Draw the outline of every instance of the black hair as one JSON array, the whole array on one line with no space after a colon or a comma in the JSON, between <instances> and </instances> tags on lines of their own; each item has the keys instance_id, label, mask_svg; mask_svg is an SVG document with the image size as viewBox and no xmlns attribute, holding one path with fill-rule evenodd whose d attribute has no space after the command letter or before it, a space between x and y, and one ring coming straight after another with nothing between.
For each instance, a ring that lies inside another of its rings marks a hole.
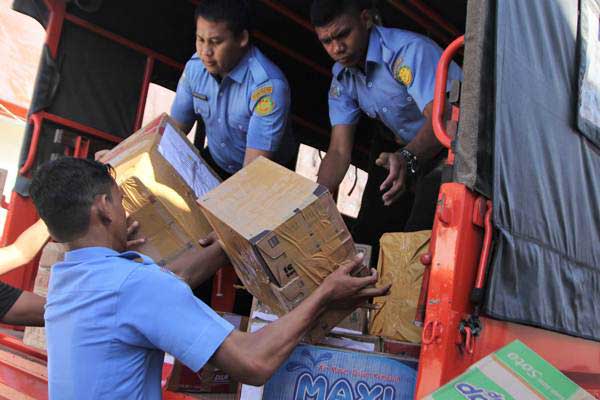
<instances>
[{"instance_id":1,"label":"black hair","mask_svg":"<svg viewBox=\"0 0 600 400\"><path fill-rule=\"evenodd\" d=\"M88 231L90 220L90 209L97 195L106 194L111 198L111 188L116 184L113 177L114 172L111 166L90 160L68 157L64 157L59 159L45 163L34 174L29 191L38 213L46 224L53 238L60 242L68 242L78 238Z\"/></svg>"},{"instance_id":2,"label":"black hair","mask_svg":"<svg viewBox=\"0 0 600 400\"><path fill-rule=\"evenodd\" d=\"M194 18L196 22L199 16L208 21L215 22L225 22L230 30L235 36L239 36L245 30L250 31L250 9L247 0L202 0L196 7Z\"/></svg>"},{"instance_id":3,"label":"black hair","mask_svg":"<svg viewBox=\"0 0 600 400\"><path fill-rule=\"evenodd\" d=\"M372 0L314 0L311 6L310 15L313 26L318 27L326 26L339 17L346 14L359 14L364 10L369 10L373 8L373 4Z\"/></svg>"}]
</instances>

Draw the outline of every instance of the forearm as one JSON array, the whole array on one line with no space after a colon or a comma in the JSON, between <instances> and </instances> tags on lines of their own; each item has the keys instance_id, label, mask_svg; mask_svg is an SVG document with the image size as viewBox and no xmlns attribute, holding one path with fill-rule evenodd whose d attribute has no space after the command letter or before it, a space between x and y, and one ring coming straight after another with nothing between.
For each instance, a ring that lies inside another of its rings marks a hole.
<instances>
[{"instance_id":1,"label":"forearm","mask_svg":"<svg viewBox=\"0 0 600 400\"><path fill-rule=\"evenodd\" d=\"M192 289L197 287L211 277L222 267L228 264L229 260L221 248L217 241L202 249L193 249L184 253L175 260L167 265L167 268L185 280Z\"/></svg>"},{"instance_id":2,"label":"forearm","mask_svg":"<svg viewBox=\"0 0 600 400\"><path fill-rule=\"evenodd\" d=\"M0 249L0 275L29 262L33 259L49 239L49 234L46 226L42 220L40 219L19 236L13 244Z\"/></svg>"},{"instance_id":3,"label":"forearm","mask_svg":"<svg viewBox=\"0 0 600 400\"><path fill-rule=\"evenodd\" d=\"M318 174L317 182L325 186L332 193L337 190L345 175L350 164L350 155L342 154L336 151L328 151L321 164Z\"/></svg>"},{"instance_id":4,"label":"forearm","mask_svg":"<svg viewBox=\"0 0 600 400\"><path fill-rule=\"evenodd\" d=\"M423 111L426 121L412 141L405 146L407 150L416 155L420 162L424 162L429 161L439 154L443 147L436 137L432 125L433 104L429 103Z\"/></svg>"},{"instance_id":5,"label":"forearm","mask_svg":"<svg viewBox=\"0 0 600 400\"><path fill-rule=\"evenodd\" d=\"M253 333L246 333L234 331L214 355L211 362L227 372L240 382L258 386L263 385L273 374L276 370L287 358L305 334L314 324L317 319L325 310L326 296L323 289L318 289L292 311L276 321Z\"/></svg>"},{"instance_id":6,"label":"forearm","mask_svg":"<svg viewBox=\"0 0 600 400\"><path fill-rule=\"evenodd\" d=\"M261 156L271 159L273 158L273 152L262 150L255 149L247 147L246 150L244 160L244 166L246 166L257 158Z\"/></svg>"},{"instance_id":7,"label":"forearm","mask_svg":"<svg viewBox=\"0 0 600 400\"><path fill-rule=\"evenodd\" d=\"M26 326L44 326L44 307L46 299L40 296L30 292L24 291L19 297L15 303L4 316L2 320L3 323Z\"/></svg>"}]
</instances>

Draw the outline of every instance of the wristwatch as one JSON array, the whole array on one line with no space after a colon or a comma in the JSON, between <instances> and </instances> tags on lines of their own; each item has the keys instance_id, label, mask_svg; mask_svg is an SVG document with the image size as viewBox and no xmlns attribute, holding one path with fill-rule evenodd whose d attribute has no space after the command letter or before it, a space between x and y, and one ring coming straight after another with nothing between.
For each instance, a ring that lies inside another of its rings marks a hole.
<instances>
[{"instance_id":1,"label":"wristwatch","mask_svg":"<svg viewBox=\"0 0 600 400\"><path fill-rule=\"evenodd\" d=\"M407 172L411 175L416 175L416 174L419 170L419 166L417 157L411 152L405 148L402 148L399 152L399 153L405 160L407 164Z\"/></svg>"}]
</instances>

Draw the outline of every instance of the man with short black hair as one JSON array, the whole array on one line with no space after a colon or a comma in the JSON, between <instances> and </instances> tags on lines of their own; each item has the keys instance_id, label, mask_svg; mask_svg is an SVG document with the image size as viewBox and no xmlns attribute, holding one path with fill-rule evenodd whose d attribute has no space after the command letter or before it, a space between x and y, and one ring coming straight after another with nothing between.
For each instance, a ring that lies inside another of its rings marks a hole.
<instances>
[{"instance_id":1,"label":"man with short black hair","mask_svg":"<svg viewBox=\"0 0 600 400\"><path fill-rule=\"evenodd\" d=\"M319 40L330 56L336 61L333 67L333 77L329 94L329 111L332 128L330 146L318 172L318 181L333 191L339 186L350 164L356 126L361 113L372 119L378 128L371 146L369 176L357 222L352 233L356 241L371 244L377 248L381 233L393 231L413 231L431 228L441 176L441 162L444 157L441 144L437 140L432 129L432 107L436 67L442 51L437 44L428 38L405 30L385 28L374 24L372 2L368 0L314 0L311 7L311 18ZM460 68L453 62L449 72L449 81L463 78Z\"/></svg>"},{"instance_id":2,"label":"man with short black hair","mask_svg":"<svg viewBox=\"0 0 600 400\"><path fill-rule=\"evenodd\" d=\"M290 106L290 89L284 74L250 42L250 12L246 1L236 0L202 0L195 10L196 34L196 52L186 65L178 85L176 97L171 109L171 115L186 134L197 120L203 122L209 147L203 151L204 143L195 143L206 159L222 178L228 177L259 156L265 156L293 169L297 146L292 134L289 120Z\"/></svg>"},{"instance_id":3,"label":"man with short black hair","mask_svg":"<svg viewBox=\"0 0 600 400\"><path fill-rule=\"evenodd\" d=\"M374 288L378 276L375 270L367 277L354 277L350 274L362 262L360 256L343 264L323 281L319 287L290 313L253 334L235 331L232 326L194 296L189 286L171 272L160 267L144 255L126 250L127 231L121 193L112 176L110 167L93 161L71 158L63 158L43 165L33 177L30 192L38 212L55 240L65 241L68 249L64 261L53 266L45 315L48 350L48 376L50 399L95 399L112 398L153 400L161 398L161 374L165 350L196 372L209 361L241 382L261 386L287 358L296 345L322 313L334 306L346 307L359 304L370 297L385 295L390 287ZM205 259L204 269L213 270L214 251L223 253L219 246L204 249Z\"/></svg>"}]
</instances>

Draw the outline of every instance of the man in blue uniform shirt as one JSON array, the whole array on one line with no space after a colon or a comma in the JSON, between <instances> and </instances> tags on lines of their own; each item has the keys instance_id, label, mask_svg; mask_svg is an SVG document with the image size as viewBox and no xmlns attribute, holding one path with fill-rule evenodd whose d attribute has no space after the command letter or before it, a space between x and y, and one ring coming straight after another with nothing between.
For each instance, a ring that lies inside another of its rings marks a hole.
<instances>
[{"instance_id":1,"label":"man in blue uniform shirt","mask_svg":"<svg viewBox=\"0 0 600 400\"><path fill-rule=\"evenodd\" d=\"M443 156L442 147L435 137L432 127L432 106L436 66L443 51L432 40L412 32L376 26L373 22L370 0L314 0L311 9L311 16L318 38L330 56L336 61L333 67L333 77L329 93L329 111L332 130L330 145L319 171L318 182L326 186L332 191L337 188L349 167L356 126L361 114L373 119L378 131L371 146L369 178L365 190L357 223L353 230L355 240L376 246L382 233L390 231L413 231L431 228L441 175L439 165ZM454 62L449 71L449 81L463 78L460 69Z\"/></svg>"},{"instance_id":2,"label":"man in blue uniform shirt","mask_svg":"<svg viewBox=\"0 0 600 400\"><path fill-rule=\"evenodd\" d=\"M54 265L50 281L45 316L48 352L49 399L133 399L156 400L161 399L161 375L164 352L168 352L196 372L209 361L240 381L261 386L287 358L296 345L321 314L332 306L357 305L370 297L384 295L390 287L374 288L377 278L375 269L368 277L354 277L350 274L362 260L360 256L343 264L324 281L312 294L290 313L255 333L236 332L232 326L194 296L188 284L170 271L159 267L148 257L132 251L126 251L127 231L125 211L122 204L122 195L114 180L110 167L94 161L71 158L63 158L43 165L36 173L31 183L30 192L38 212L56 241L66 243L68 251L63 262ZM208 253L222 250L212 245L211 250L204 249L205 263L189 274L207 276L206 271L214 271L217 255Z\"/></svg>"},{"instance_id":3,"label":"man in blue uniform shirt","mask_svg":"<svg viewBox=\"0 0 600 400\"><path fill-rule=\"evenodd\" d=\"M171 115L186 134L197 120L203 121L209 149L202 154L222 177L228 177L259 156L265 156L289 167L295 157L296 147L289 120L290 106L290 91L288 83L280 69L263 55L261 51L250 43L249 31L250 19L246 2L238 0L203 0L197 7L195 14L196 26L196 53L186 65L178 86L175 100L171 109ZM202 150L203 144L196 141L196 146Z\"/></svg>"}]
</instances>

